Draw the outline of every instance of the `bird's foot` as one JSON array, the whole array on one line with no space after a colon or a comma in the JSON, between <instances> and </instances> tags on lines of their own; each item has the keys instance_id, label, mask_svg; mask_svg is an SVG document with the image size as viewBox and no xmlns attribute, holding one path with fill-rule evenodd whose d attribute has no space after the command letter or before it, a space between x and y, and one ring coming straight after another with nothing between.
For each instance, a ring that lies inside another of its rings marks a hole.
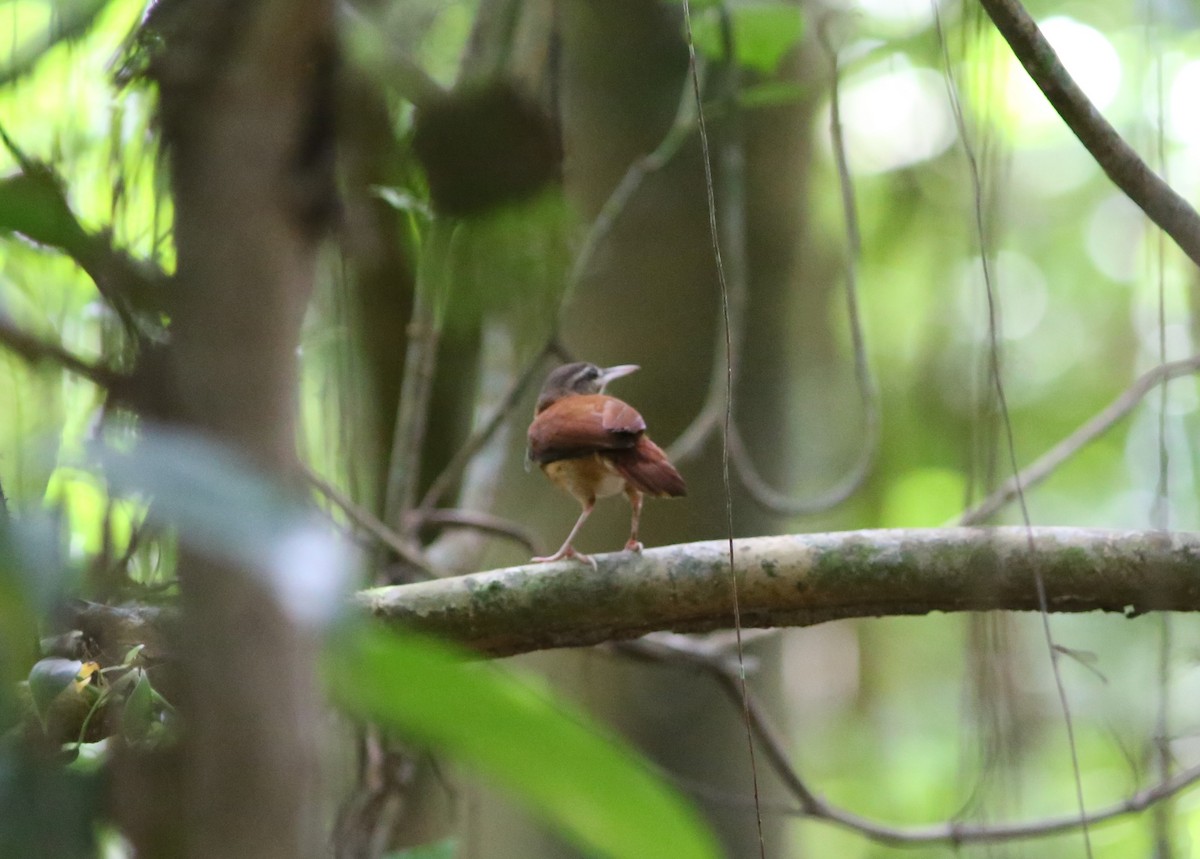
<instances>
[{"instance_id":1,"label":"bird's foot","mask_svg":"<svg viewBox=\"0 0 1200 859\"><path fill-rule=\"evenodd\" d=\"M530 558L532 563L548 563L570 558L575 559L588 564L595 570L597 569L597 564L594 558L578 551L568 544L563 547L551 556L537 557Z\"/></svg>"},{"instance_id":2,"label":"bird's foot","mask_svg":"<svg viewBox=\"0 0 1200 859\"><path fill-rule=\"evenodd\" d=\"M630 538L625 545L625 550L636 553L641 553L644 547L642 543L636 539Z\"/></svg>"}]
</instances>

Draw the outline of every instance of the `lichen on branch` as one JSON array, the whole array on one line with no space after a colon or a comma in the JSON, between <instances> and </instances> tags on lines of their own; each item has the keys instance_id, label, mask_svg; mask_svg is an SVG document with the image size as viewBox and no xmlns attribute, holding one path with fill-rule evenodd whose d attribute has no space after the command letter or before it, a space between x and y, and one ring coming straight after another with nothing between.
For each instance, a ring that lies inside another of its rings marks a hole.
<instances>
[{"instance_id":1,"label":"lichen on branch","mask_svg":"<svg viewBox=\"0 0 1200 859\"><path fill-rule=\"evenodd\" d=\"M835 619L919 614L940 611L1037 610L1034 569L1041 571L1051 612L1111 611L1131 615L1153 610L1200 610L1200 534L1095 530L1061 527L916 529L874 530L745 538L734 541L742 624L747 627L807 626ZM363 591L354 599L375 616L456 640L483 653L496 656L630 638L661 629L698 633L732 625L732 595L726 541L710 541L664 547L643 552L597 555L598 571L574 562L520 566L463 576Z\"/></svg>"}]
</instances>

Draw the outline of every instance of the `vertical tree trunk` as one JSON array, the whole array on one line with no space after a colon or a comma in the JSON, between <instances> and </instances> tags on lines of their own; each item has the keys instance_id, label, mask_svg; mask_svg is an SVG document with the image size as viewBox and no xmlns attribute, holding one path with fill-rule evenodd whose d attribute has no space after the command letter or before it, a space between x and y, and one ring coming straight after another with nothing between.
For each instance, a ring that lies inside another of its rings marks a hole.
<instances>
[{"instance_id":1,"label":"vertical tree trunk","mask_svg":"<svg viewBox=\"0 0 1200 859\"><path fill-rule=\"evenodd\" d=\"M279 479L294 472L298 336L313 281L317 245L331 207L333 36L329 0L191 0L157 9L165 47L155 73L160 86L163 132L170 158L178 267L171 326L175 422L224 443ZM183 856L255 859L312 856L322 853L317 784L321 704L314 673L316 642L312 632L300 626L244 569L186 552L179 565L184 611L179 647L185 673L181 714L184 728L181 793Z\"/></svg>"}]
</instances>

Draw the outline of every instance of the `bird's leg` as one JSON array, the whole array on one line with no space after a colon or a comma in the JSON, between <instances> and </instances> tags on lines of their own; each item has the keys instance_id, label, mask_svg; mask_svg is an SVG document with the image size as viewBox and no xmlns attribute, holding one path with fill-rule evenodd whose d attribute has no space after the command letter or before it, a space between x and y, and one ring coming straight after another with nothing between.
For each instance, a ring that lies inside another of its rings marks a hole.
<instances>
[{"instance_id":1,"label":"bird's leg","mask_svg":"<svg viewBox=\"0 0 1200 859\"><path fill-rule=\"evenodd\" d=\"M556 561L566 558L574 558L589 564L595 569L597 565L594 559L574 549L572 545L573 540L594 508L595 499L591 499L584 504L581 514L565 541L558 551L551 556L533 557L531 561L537 563L544 563Z\"/></svg>"},{"instance_id":2,"label":"bird's leg","mask_svg":"<svg viewBox=\"0 0 1200 859\"><path fill-rule=\"evenodd\" d=\"M638 538L639 521L643 503L643 493L627 483L625 491L632 508L631 533L625 547L626 551L641 552L644 547Z\"/></svg>"}]
</instances>

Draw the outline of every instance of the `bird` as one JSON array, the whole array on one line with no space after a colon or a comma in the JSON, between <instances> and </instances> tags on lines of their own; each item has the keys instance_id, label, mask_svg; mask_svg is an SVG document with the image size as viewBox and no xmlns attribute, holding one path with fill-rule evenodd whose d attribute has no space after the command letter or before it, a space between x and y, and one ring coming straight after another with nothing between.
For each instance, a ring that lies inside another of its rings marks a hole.
<instances>
[{"instance_id":1,"label":"bird","mask_svg":"<svg viewBox=\"0 0 1200 859\"><path fill-rule=\"evenodd\" d=\"M677 497L686 495L686 483L662 449L645 434L646 422L631 405L603 393L610 382L641 369L632 364L603 368L589 362L572 362L550 371L536 401L534 417L528 431L528 461L538 464L551 482L574 497L582 505L582 512L560 549L552 555L532 558L532 562L543 563L573 558L596 567L595 559L576 550L571 544L591 513L597 499L624 492L632 506L631 533L624 550L640 552L643 547L637 536L644 496Z\"/></svg>"}]
</instances>

